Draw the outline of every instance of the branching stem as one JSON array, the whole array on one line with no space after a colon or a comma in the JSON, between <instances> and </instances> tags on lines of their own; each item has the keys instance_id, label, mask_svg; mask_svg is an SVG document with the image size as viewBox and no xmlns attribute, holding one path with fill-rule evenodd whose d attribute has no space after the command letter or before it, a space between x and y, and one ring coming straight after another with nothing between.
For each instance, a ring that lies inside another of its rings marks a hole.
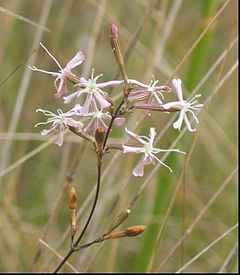
<instances>
[{"instance_id":1,"label":"branching stem","mask_svg":"<svg viewBox=\"0 0 240 275\"><path fill-rule=\"evenodd\" d=\"M77 247L85 232L89 225L93 215L94 211L96 207L97 202L99 195L100 185L101 181L101 177L102 159L102 155L100 152L97 156L98 160L98 166L97 164L98 170L97 181L97 185L96 192L93 205L87 220L83 229L80 235L76 241L74 242L66 256L64 258L58 266L54 272L55 273L57 273L68 259L69 259L72 254L77 251Z\"/></svg>"}]
</instances>

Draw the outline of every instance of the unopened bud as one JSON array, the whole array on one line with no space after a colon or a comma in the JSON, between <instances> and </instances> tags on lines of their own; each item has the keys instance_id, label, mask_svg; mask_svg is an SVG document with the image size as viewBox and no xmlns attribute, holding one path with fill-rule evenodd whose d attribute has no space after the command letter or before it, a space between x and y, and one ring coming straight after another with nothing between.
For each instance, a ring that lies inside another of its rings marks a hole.
<instances>
[{"instance_id":1,"label":"unopened bud","mask_svg":"<svg viewBox=\"0 0 240 275\"><path fill-rule=\"evenodd\" d=\"M138 235L145 231L146 227L147 226L141 225L136 225L138 226L133 226L126 229L126 235L130 237Z\"/></svg>"},{"instance_id":2,"label":"unopened bud","mask_svg":"<svg viewBox=\"0 0 240 275\"><path fill-rule=\"evenodd\" d=\"M76 192L74 187L71 187L68 194L68 205L70 209L76 209L77 203L77 199Z\"/></svg>"},{"instance_id":3,"label":"unopened bud","mask_svg":"<svg viewBox=\"0 0 240 275\"><path fill-rule=\"evenodd\" d=\"M124 209L118 216L114 222L109 229L104 235L108 235L109 234L115 229L123 223L127 218L131 212L130 209Z\"/></svg>"},{"instance_id":4,"label":"unopened bud","mask_svg":"<svg viewBox=\"0 0 240 275\"><path fill-rule=\"evenodd\" d=\"M125 237L127 236L125 230L117 232L111 234L104 237L104 240L115 239Z\"/></svg>"},{"instance_id":5,"label":"unopened bud","mask_svg":"<svg viewBox=\"0 0 240 275\"><path fill-rule=\"evenodd\" d=\"M114 24L112 24L110 34L111 32L111 35L115 38L119 37L118 36L118 29L116 25Z\"/></svg>"},{"instance_id":6,"label":"unopened bud","mask_svg":"<svg viewBox=\"0 0 240 275\"><path fill-rule=\"evenodd\" d=\"M146 228L146 226L142 225L136 225L138 226L133 226L121 231L110 234L111 235L104 236L104 240L115 239L125 237L133 237L138 235L142 233Z\"/></svg>"},{"instance_id":7,"label":"unopened bud","mask_svg":"<svg viewBox=\"0 0 240 275\"><path fill-rule=\"evenodd\" d=\"M103 146L105 138L105 131L103 127L99 127L95 132L95 138L98 148L99 151L102 151L103 150Z\"/></svg>"}]
</instances>

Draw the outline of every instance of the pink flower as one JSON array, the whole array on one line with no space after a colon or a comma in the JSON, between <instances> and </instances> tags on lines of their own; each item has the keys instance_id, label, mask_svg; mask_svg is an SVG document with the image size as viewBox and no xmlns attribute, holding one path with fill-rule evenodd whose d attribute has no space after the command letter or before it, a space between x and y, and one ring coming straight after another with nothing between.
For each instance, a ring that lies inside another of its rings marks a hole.
<instances>
[{"instance_id":1,"label":"pink flower","mask_svg":"<svg viewBox=\"0 0 240 275\"><path fill-rule=\"evenodd\" d=\"M167 150L156 148L153 147L153 143L156 136L156 132L154 128L150 127L150 133L149 138L145 136L140 136L126 129L125 130L129 137L134 140L138 142L139 145L135 146L131 145L122 145L123 149L123 153L134 153L138 154L140 153L144 154L136 166L133 171L133 175L136 176L143 176L144 174L144 166L153 163L155 165L156 161L160 163L166 167L172 172L171 168L168 166L154 155L160 152L170 152L172 151L181 153L185 154L185 152L183 152L177 149L171 149Z\"/></svg>"},{"instance_id":2,"label":"pink flower","mask_svg":"<svg viewBox=\"0 0 240 275\"><path fill-rule=\"evenodd\" d=\"M82 113L83 117L87 117L91 118L91 120L89 124L85 127L84 131L91 135L95 136L95 132L99 127L103 127L106 132L108 128L108 127L103 120L110 121L112 117L107 113L97 109L96 105L93 105L93 111L89 113L85 114L83 114ZM120 127L124 124L125 120L125 118L115 118L114 123L115 125ZM81 111L80 110L80 114L81 116Z\"/></svg>"},{"instance_id":3,"label":"pink flower","mask_svg":"<svg viewBox=\"0 0 240 275\"><path fill-rule=\"evenodd\" d=\"M84 60L85 58L82 52L80 51L76 53L74 57L70 60L64 68L62 68L62 67L53 55L48 51L46 47L45 48L41 42L40 44L45 50L48 54L55 62L59 68L59 72L52 72L44 70L38 69L34 66L29 66L30 70L37 71L52 75L52 76L56 76L56 78L54 82L55 88L56 86L57 93L55 94L57 98L60 98L67 94L68 94L66 79L69 78L67 77L72 78L76 77L72 72L71 70L76 67L80 65Z\"/></svg>"},{"instance_id":4,"label":"pink flower","mask_svg":"<svg viewBox=\"0 0 240 275\"><path fill-rule=\"evenodd\" d=\"M172 83L176 90L177 96L179 100L179 101L172 102L164 104L162 106L166 111L172 108L174 108L180 110L180 114L178 119L177 121L173 123L173 127L178 130L181 131L181 127L183 122L184 121L188 130L191 132L197 131L191 127L191 126L187 116L187 112L191 113L196 123L198 123L198 119L194 113L194 111L198 111L202 106L203 108L203 104L195 104L199 101L195 100L195 99L201 96L200 94L194 96L192 99L188 100L184 100L183 98L183 94L181 84L182 83L181 79L174 79L173 78Z\"/></svg>"},{"instance_id":5,"label":"pink flower","mask_svg":"<svg viewBox=\"0 0 240 275\"><path fill-rule=\"evenodd\" d=\"M66 113L63 113L61 109L57 109L57 115L47 110L39 109L36 110L36 112L43 112L45 116L49 117L48 118L46 122L41 122L35 125L36 128L39 125L43 125L47 124L52 123L52 125L50 129L45 129L41 131L41 135L46 135L50 133L52 133L57 134L57 138L55 142L58 146L62 146L63 142L63 138L65 130L66 129L70 126L74 128L77 132L80 131L83 126L83 123L79 121L73 120L72 116L76 115L77 110L78 109L74 107L74 108Z\"/></svg>"},{"instance_id":6,"label":"pink flower","mask_svg":"<svg viewBox=\"0 0 240 275\"><path fill-rule=\"evenodd\" d=\"M93 76L94 74L94 68L92 71L91 78L88 80L82 77L79 84L78 84L81 88L80 90L66 97L64 97L64 103L68 103L72 101L73 99L78 98L85 94L87 95L82 109L82 114L88 114L90 109L93 105L97 105L99 109L105 109L111 106L111 102L110 104L106 99L107 95L107 93L101 90L103 88L116 86L121 84L121 81L111 81L103 83L96 83L98 79L98 78L102 76L102 74L95 77Z\"/></svg>"},{"instance_id":7,"label":"pink flower","mask_svg":"<svg viewBox=\"0 0 240 275\"><path fill-rule=\"evenodd\" d=\"M142 90L134 91L130 92L128 99L134 101L141 101L145 100L148 102L146 103L151 103L155 102L159 104L162 104L162 99L164 99L162 92L170 92L171 90L171 88L167 86L156 86L158 82L159 81L154 79L154 78L150 81L149 85L147 85L135 80L130 80L130 84L131 83L138 86L143 88Z\"/></svg>"}]
</instances>

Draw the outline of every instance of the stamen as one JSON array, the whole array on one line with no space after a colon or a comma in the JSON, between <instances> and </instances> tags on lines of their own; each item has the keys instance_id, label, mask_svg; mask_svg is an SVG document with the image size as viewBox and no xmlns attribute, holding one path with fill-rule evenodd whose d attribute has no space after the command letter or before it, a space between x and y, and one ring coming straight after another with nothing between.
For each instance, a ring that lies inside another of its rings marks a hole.
<instances>
[{"instance_id":1,"label":"stamen","mask_svg":"<svg viewBox=\"0 0 240 275\"><path fill-rule=\"evenodd\" d=\"M39 111L43 113L44 115L49 116L54 116L55 118L56 115L50 111L41 109L37 109L36 112L40 112Z\"/></svg>"},{"instance_id":2,"label":"stamen","mask_svg":"<svg viewBox=\"0 0 240 275\"><path fill-rule=\"evenodd\" d=\"M172 170L169 166L164 163L154 155L152 154L150 154L151 156L157 160L157 161L170 170L171 173L172 171Z\"/></svg>"}]
</instances>

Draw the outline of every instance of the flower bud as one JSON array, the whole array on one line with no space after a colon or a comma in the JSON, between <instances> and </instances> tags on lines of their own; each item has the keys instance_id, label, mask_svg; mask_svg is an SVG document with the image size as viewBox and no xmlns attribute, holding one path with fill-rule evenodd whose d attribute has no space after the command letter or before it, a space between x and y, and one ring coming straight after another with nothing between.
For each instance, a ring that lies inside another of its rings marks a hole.
<instances>
[{"instance_id":1,"label":"flower bud","mask_svg":"<svg viewBox=\"0 0 240 275\"><path fill-rule=\"evenodd\" d=\"M130 209L124 209L118 216L114 222L109 229L104 235L108 235L115 229L123 223L127 218L131 212Z\"/></svg>"},{"instance_id":2,"label":"flower bud","mask_svg":"<svg viewBox=\"0 0 240 275\"><path fill-rule=\"evenodd\" d=\"M76 209L77 203L77 199L76 192L74 187L71 187L68 194L68 205L70 209Z\"/></svg>"},{"instance_id":3,"label":"flower bud","mask_svg":"<svg viewBox=\"0 0 240 275\"><path fill-rule=\"evenodd\" d=\"M115 239L125 237L133 237L138 235L142 233L146 228L146 226L142 225L136 225L138 226L133 226L121 231L116 232L109 235L104 236L103 238L104 240Z\"/></svg>"},{"instance_id":4,"label":"flower bud","mask_svg":"<svg viewBox=\"0 0 240 275\"><path fill-rule=\"evenodd\" d=\"M116 25L114 24L112 24L110 34L111 32L112 37L117 38L118 36L118 29Z\"/></svg>"},{"instance_id":5,"label":"flower bud","mask_svg":"<svg viewBox=\"0 0 240 275\"><path fill-rule=\"evenodd\" d=\"M146 227L145 225L136 225L138 226L133 226L126 229L126 235L130 237L138 235L145 231Z\"/></svg>"}]
</instances>

